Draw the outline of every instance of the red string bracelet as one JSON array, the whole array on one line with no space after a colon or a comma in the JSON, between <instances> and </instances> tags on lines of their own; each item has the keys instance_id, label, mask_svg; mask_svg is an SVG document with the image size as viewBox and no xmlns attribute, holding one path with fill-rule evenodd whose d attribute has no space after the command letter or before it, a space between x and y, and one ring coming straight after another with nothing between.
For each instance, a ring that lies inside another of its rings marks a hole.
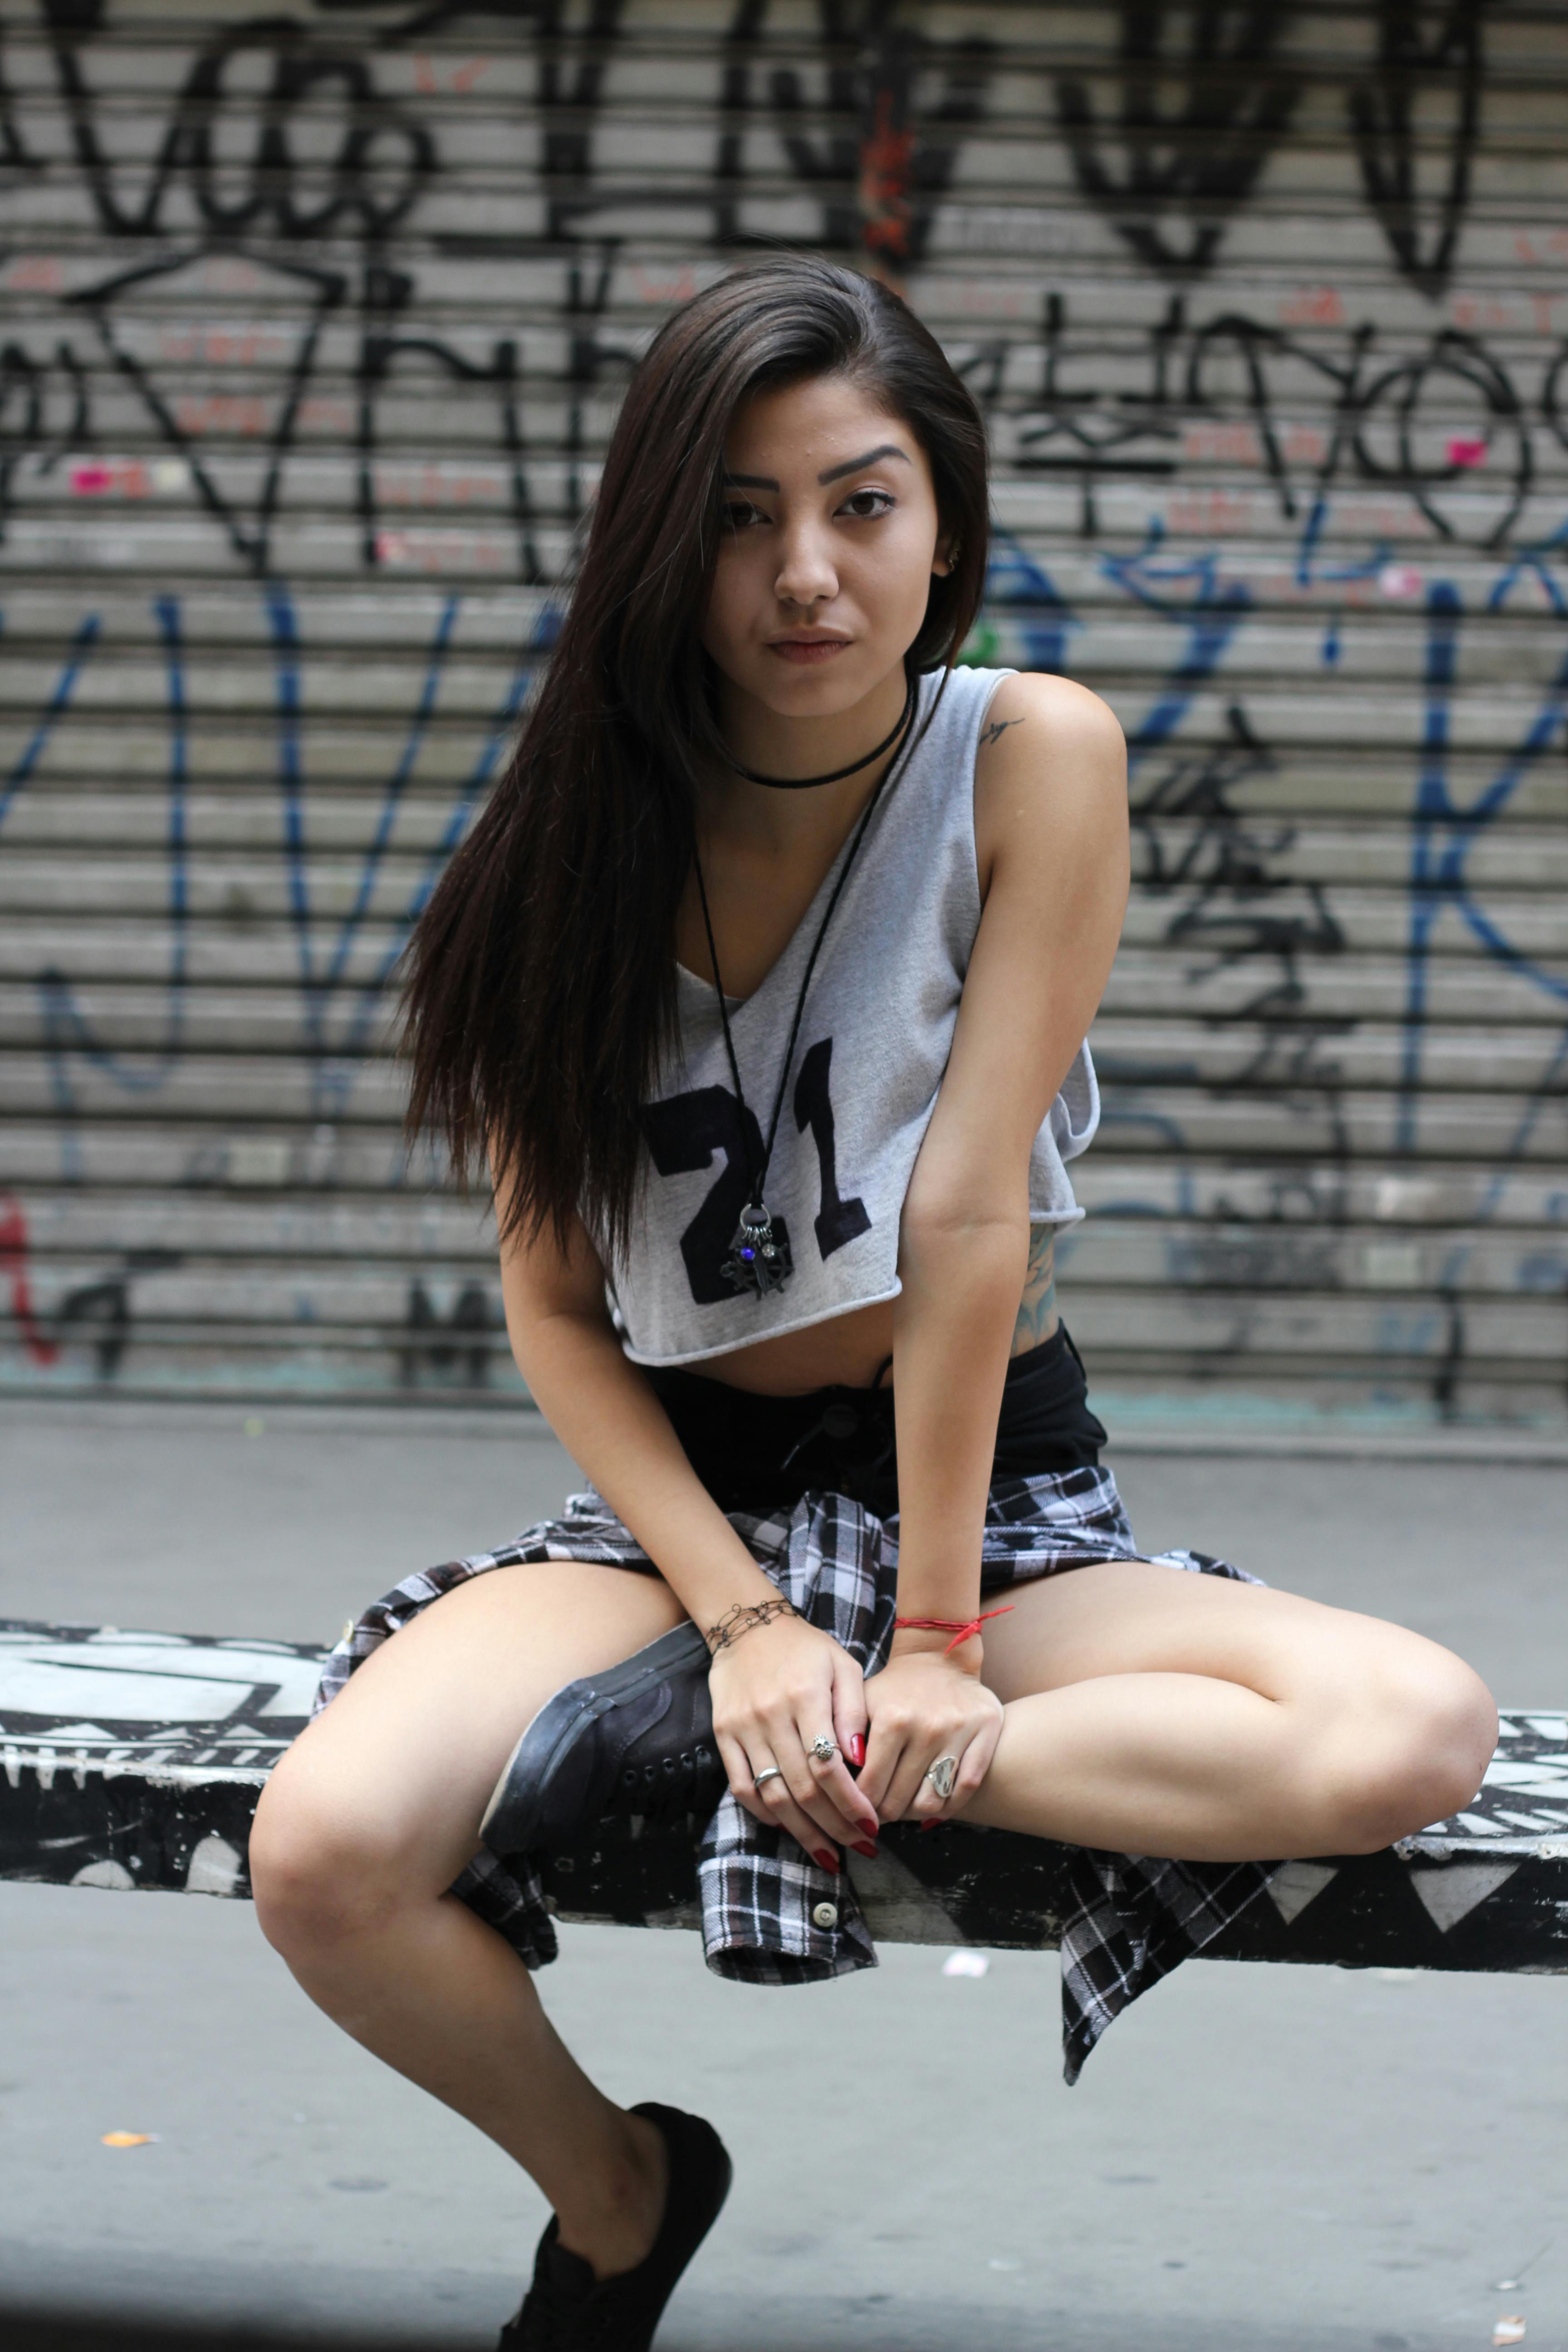
<instances>
[{"instance_id":1,"label":"red string bracelet","mask_svg":"<svg viewBox=\"0 0 1568 2352\"><path fill-rule=\"evenodd\" d=\"M963 1642L978 1633L983 1624L991 1619L1011 1612L1015 1604L1006 1604L965 1621L952 1621L923 1617L895 1617L895 1630L927 1630L950 1632L954 1637L945 1647L943 1654L948 1654Z\"/></svg>"}]
</instances>

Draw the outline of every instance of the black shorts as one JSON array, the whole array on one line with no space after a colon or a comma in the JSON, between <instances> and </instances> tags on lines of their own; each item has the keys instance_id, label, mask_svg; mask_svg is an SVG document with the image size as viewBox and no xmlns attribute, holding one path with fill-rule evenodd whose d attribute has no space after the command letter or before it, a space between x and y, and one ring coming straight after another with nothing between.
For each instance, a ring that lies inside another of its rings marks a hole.
<instances>
[{"instance_id":1,"label":"black shorts","mask_svg":"<svg viewBox=\"0 0 1568 2352\"><path fill-rule=\"evenodd\" d=\"M884 1518L899 1509L893 1391L830 1385L798 1396L757 1395L685 1369L644 1367L645 1374L668 1415L694 1471L721 1509L765 1512L792 1509L808 1490L837 1491ZM1108 1433L1088 1406L1085 1369L1064 1325L1049 1339L1008 1363L995 1439L992 1475L1037 1475L1096 1466Z\"/></svg>"}]
</instances>

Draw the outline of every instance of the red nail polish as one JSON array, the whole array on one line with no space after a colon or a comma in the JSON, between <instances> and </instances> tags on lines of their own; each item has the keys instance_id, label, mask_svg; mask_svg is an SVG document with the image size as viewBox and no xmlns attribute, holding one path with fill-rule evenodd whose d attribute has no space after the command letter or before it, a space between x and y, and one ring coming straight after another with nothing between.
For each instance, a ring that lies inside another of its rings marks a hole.
<instances>
[{"instance_id":1,"label":"red nail polish","mask_svg":"<svg viewBox=\"0 0 1568 2352\"><path fill-rule=\"evenodd\" d=\"M874 1843L879 1834L880 1824L879 1820L875 1816L859 1824L866 1837Z\"/></svg>"},{"instance_id":2,"label":"red nail polish","mask_svg":"<svg viewBox=\"0 0 1568 2352\"><path fill-rule=\"evenodd\" d=\"M848 1742L848 1753L851 1765L857 1769L863 1768L866 1759L866 1742L863 1735L852 1735Z\"/></svg>"},{"instance_id":3,"label":"red nail polish","mask_svg":"<svg viewBox=\"0 0 1568 2352\"><path fill-rule=\"evenodd\" d=\"M875 1860L879 1858L879 1848L875 1843L857 1841L854 1846L854 1851L868 1859Z\"/></svg>"},{"instance_id":4,"label":"red nail polish","mask_svg":"<svg viewBox=\"0 0 1568 2352\"><path fill-rule=\"evenodd\" d=\"M935 1830L944 1825L940 1818L923 1820L920 1826L922 1833L928 1832Z\"/></svg>"},{"instance_id":5,"label":"red nail polish","mask_svg":"<svg viewBox=\"0 0 1568 2352\"><path fill-rule=\"evenodd\" d=\"M840 1866L837 1857L826 1849L817 1849L815 1853L815 1858L820 1866L834 1874L838 1874Z\"/></svg>"}]
</instances>

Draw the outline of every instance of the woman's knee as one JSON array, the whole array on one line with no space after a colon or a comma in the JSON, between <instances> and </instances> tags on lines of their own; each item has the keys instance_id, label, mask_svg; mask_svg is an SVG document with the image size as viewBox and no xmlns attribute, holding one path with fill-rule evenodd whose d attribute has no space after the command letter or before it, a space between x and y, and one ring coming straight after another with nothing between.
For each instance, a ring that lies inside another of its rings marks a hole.
<instances>
[{"instance_id":1,"label":"woman's knee","mask_svg":"<svg viewBox=\"0 0 1568 2352\"><path fill-rule=\"evenodd\" d=\"M1498 1727L1496 1706L1478 1675L1461 1660L1435 1644L1412 1635L1374 1661L1341 1693L1327 1748L1325 1837L1320 1851L1370 1853L1455 1813L1474 1800L1495 1748Z\"/></svg>"},{"instance_id":2,"label":"woman's knee","mask_svg":"<svg viewBox=\"0 0 1568 2352\"><path fill-rule=\"evenodd\" d=\"M268 1941L287 1958L300 1961L382 1927L411 1896L408 1858L397 1851L395 1841L375 1834L332 1803L330 1790L289 1771L286 1758L263 1791L249 1841L249 1875L258 1922Z\"/></svg>"}]
</instances>

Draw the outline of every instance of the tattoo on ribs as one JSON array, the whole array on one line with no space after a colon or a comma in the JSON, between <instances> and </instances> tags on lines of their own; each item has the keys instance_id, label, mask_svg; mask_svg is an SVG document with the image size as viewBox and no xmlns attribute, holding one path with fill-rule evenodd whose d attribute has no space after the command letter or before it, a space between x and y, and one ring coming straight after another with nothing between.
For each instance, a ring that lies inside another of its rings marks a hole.
<instances>
[{"instance_id":1,"label":"tattoo on ribs","mask_svg":"<svg viewBox=\"0 0 1568 2352\"><path fill-rule=\"evenodd\" d=\"M1025 1288L1018 1310L1010 1354L1016 1356L1040 1344L1050 1336L1058 1319L1054 1272L1054 1228L1042 1224L1032 1229Z\"/></svg>"},{"instance_id":2,"label":"tattoo on ribs","mask_svg":"<svg viewBox=\"0 0 1568 2352\"><path fill-rule=\"evenodd\" d=\"M1007 729L1023 723L1021 719L1016 719L1011 720L993 722L984 729L980 739L982 745L988 745L998 740L1001 734Z\"/></svg>"}]
</instances>

